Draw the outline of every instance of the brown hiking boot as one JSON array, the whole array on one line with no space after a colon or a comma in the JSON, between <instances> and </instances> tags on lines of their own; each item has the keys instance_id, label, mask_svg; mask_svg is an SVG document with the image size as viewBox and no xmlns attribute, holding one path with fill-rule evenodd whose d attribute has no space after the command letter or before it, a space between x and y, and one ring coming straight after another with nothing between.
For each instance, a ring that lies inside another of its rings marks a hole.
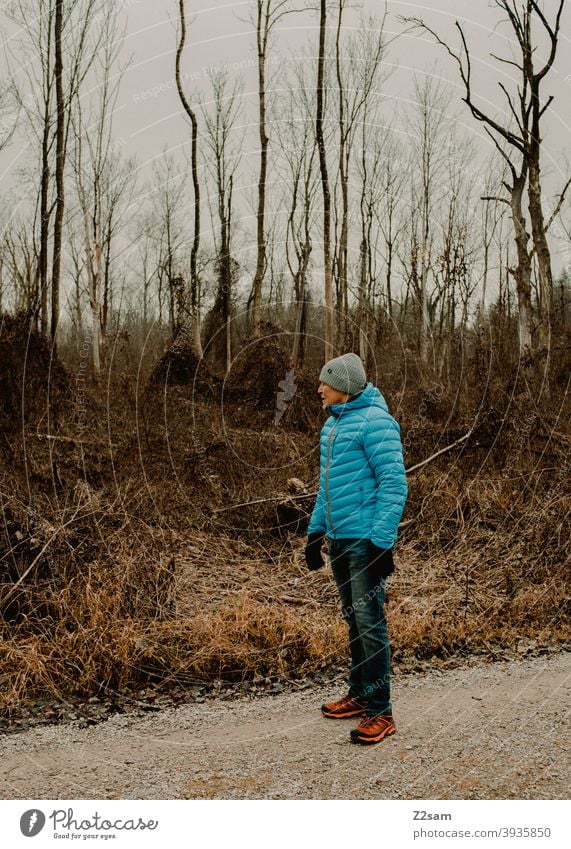
<instances>
[{"instance_id":1,"label":"brown hiking boot","mask_svg":"<svg viewBox=\"0 0 571 849\"><path fill-rule=\"evenodd\" d=\"M365 704L349 695L346 696L333 702L322 705L321 709L324 716L328 718L347 718L355 716L365 716Z\"/></svg>"},{"instance_id":2,"label":"brown hiking boot","mask_svg":"<svg viewBox=\"0 0 571 849\"><path fill-rule=\"evenodd\" d=\"M378 743L386 737L394 734L397 730L392 715L377 715L379 716L366 717L356 728L351 731L351 742L366 744Z\"/></svg>"}]
</instances>

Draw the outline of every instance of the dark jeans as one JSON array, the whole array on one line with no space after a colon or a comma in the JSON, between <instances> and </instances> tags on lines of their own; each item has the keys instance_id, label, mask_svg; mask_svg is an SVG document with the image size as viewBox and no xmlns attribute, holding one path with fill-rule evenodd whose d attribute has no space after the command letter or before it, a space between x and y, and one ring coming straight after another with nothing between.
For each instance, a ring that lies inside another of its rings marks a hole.
<instances>
[{"instance_id":1,"label":"dark jeans","mask_svg":"<svg viewBox=\"0 0 571 849\"><path fill-rule=\"evenodd\" d=\"M392 714L390 699L390 651L384 605L386 579L375 576L375 568L369 566L369 541L365 539L338 539L329 541L329 552L332 569L338 587L342 608L342 616L348 624L351 658L351 670L348 683L350 695L366 701L367 715Z\"/></svg>"}]
</instances>

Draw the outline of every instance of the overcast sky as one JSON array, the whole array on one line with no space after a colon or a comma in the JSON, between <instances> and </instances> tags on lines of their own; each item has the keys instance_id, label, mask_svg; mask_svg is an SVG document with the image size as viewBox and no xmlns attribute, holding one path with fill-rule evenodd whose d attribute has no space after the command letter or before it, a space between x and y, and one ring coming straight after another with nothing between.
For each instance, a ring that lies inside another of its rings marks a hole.
<instances>
[{"instance_id":1,"label":"overcast sky","mask_svg":"<svg viewBox=\"0 0 571 849\"><path fill-rule=\"evenodd\" d=\"M174 87L175 21L178 3L152 0L123 0L127 31L124 47L125 56L132 54L133 60L125 78L117 116L117 131L139 155L146 157L156 156L165 144L170 146L186 138L185 123ZM491 59L490 52L508 56L513 48L512 34L493 0L442 0L412 3L389 0L386 30L391 37L404 31L398 15L422 16L431 27L457 44L454 20L461 22L467 35L473 58L473 85L490 111L505 108L497 81L501 78L507 86L517 75L516 69ZM208 67L228 64L231 71L238 66L246 77L244 108L256 98L255 41L251 24L247 20L253 5L251 0L240 2L188 0L189 33L183 66L190 86L206 93L208 89ZM460 102L462 91L454 62L432 41L421 35L401 35L387 51L385 65L394 71L385 89L392 99L386 105L387 114L411 98L413 74L439 73L446 77L453 96L452 107L467 128L488 144L482 127L474 121ZM545 167L563 168L562 154L570 141L571 115L571 8L565 8L562 32L556 65L544 83L543 96L554 95L555 100L545 124ZM283 19L273 45L273 69L295 61L308 46L316 52L318 19L314 13L306 12ZM379 0L365 0L360 5L365 12L378 15L383 5ZM357 24L357 13L347 13L347 27ZM545 0L545 11L556 8L556 0ZM544 55L547 42L543 38L539 55Z\"/></svg>"},{"instance_id":2,"label":"overcast sky","mask_svg":"<svg viewBox=\"0 0 571 849\"><path fill-rule=\"evenodd\" d=\"M473 57L473 84L489 111L505 108L497 85L500 78L509 88L518 71L489 57L492 51L507 57L513 48L513 36L494 0L437 0L412 3L389 0L386 31L389 38L401 34L386 52L385 67L394 71L384 90L391 98L386 104L387 119L396 108L411 100L413 75L438 73L445 77L453 95L451 107L463 125L489 145L482 127L472 119L460 102L462 91L454 62L426 36L402 35L404 28L397 16L420 16L443 36L457 44L454 22L458 19L465 29ZM187 125L174 86L174 65L178 0L117 0L126 30L122 52L123 60L133 57L124 78L116 116L116 132L130 149L144 160L158 156L165 145L172 147L188 138ZM238 67L245 76L244 115L256 97L255 42L252 25L247 21L255 4L250 0L231 2L224 0L187 0L189 27L183 66L190 91L208 93L208 68L228 64L231 71ZM555 100L545 121L544 144L546 167L561 168L563 151L569 146L571 122L571 8L566 4L556 65L543 84L543 96L554 95ZM271 51L272 69L278 71L276 86L280 80L279 70L296 61L307 48L316 54L318 17L314 12L306 11L282 20ZM354 9L361 8L365 13L379 15L384 5L382 0L353 0ZM347 30L358 23L358 11L347 11ZM543 0L545 12L555 11L559 0ZM548 43L543 39L539 52L543 56ZM316 6L316 1L300 3L300 7ZM4 19L4 30L14 35ZM22 153L21 149L12 153L16 159Z\"/></svg>"},{"instance_id":3,"label":"overcast sky","mask_svg":"<svg viewBox=\"0 0 571 849\"><path fill-rule=\"evenodd\" d=\"M393 72L384 86L383 114L387 124L413 101L415 75L441 75L452 98L449 110L472 137L476 138L483 156L494 149L489 139L460 100L463 93L454 61L426 35L406 34L398 16L419 16L455 46L459 43L454 24L456 19L463 24L471 51L473 66L473 87L486 111L500 115L506 104L497 84L500 79L512 91L517 77L517 69L490 58L490 52L509 57L514 47L512 34L494 0L438 0L413 3L389 0L386 35L393 40L384 57L385 70ZM117 0L126 32L122 50L122 60L132 59L125 74L115 114L115 134L126 152L137 155L143 177L150 176L152 162L161 157L165 148L176 151L189 144L189 128L175 89L174 78L178 0ZM189 97L209 96L208 68L227 65L231 73L242 73L245 80L241 120L253 129L245 142L243 169L258 167L255 135L256 81L255 37L251 20L254 4L251 0L230 3L223 0L187 0L188 34L183 66ZM571 168L565 160L571 137L571 3L566 3L556 65L542 84L542 96L554 95L554 102L543 123L543 165L548 192L547 211ZM306 10L282 20L271 48L270 61L275 96L279 98L279 87L287 67L309 55L315 60L318 37L318 17L303 4ZM25 139L1 157L3 187L11 186L15 170L26 155ZM360 12L381 15L384 4L379 0L364 0L346 14L346 29L357 25ZM552 18L559 0L544 0L544 10ZM540 39L536 62L546 56L547 40ZM280 127L270 126L270 139L278 132ZM14 34L3 24L9 36Z\"/></svg>"}]
</instances>

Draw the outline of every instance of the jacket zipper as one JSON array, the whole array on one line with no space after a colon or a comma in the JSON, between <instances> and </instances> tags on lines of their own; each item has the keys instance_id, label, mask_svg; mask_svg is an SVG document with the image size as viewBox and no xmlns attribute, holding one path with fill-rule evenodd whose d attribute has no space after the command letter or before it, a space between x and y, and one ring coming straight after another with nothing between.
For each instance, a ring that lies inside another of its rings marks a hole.
<instances>
[{"instance_id":1,"label":"jacket zipper","mask_svg":"<svg viewBox=\"0 0 571 849\"><path fill-rule=\"evenodd\" d=\"M331 511L331 507L328 492L328 481L330 462L331 445L336 425L334 425L328 438L327 463L325 477L325 493L327 505L328 516L331 528L333 532L333 537L335 540L336 534L332 520Z\"/></svg>"}]
</instances>

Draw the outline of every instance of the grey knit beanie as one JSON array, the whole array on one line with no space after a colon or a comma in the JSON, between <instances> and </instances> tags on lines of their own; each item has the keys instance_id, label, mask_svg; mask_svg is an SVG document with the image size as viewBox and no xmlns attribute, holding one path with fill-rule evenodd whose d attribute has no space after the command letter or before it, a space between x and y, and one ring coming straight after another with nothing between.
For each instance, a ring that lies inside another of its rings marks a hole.
<instances>
[{"instance_id":1,"label":"grey knit beanie","mask_svg":"<svg viewBox=\"0 0 571 849\"><path fill-rule=\"evenodd\" d=\"M320 381L346 394L355 395L364 389L367 382L365 370L362 362L359 356L354 353L346 353L327 362L323 367L320 373Z\"/></svg>"}]
</instances>

